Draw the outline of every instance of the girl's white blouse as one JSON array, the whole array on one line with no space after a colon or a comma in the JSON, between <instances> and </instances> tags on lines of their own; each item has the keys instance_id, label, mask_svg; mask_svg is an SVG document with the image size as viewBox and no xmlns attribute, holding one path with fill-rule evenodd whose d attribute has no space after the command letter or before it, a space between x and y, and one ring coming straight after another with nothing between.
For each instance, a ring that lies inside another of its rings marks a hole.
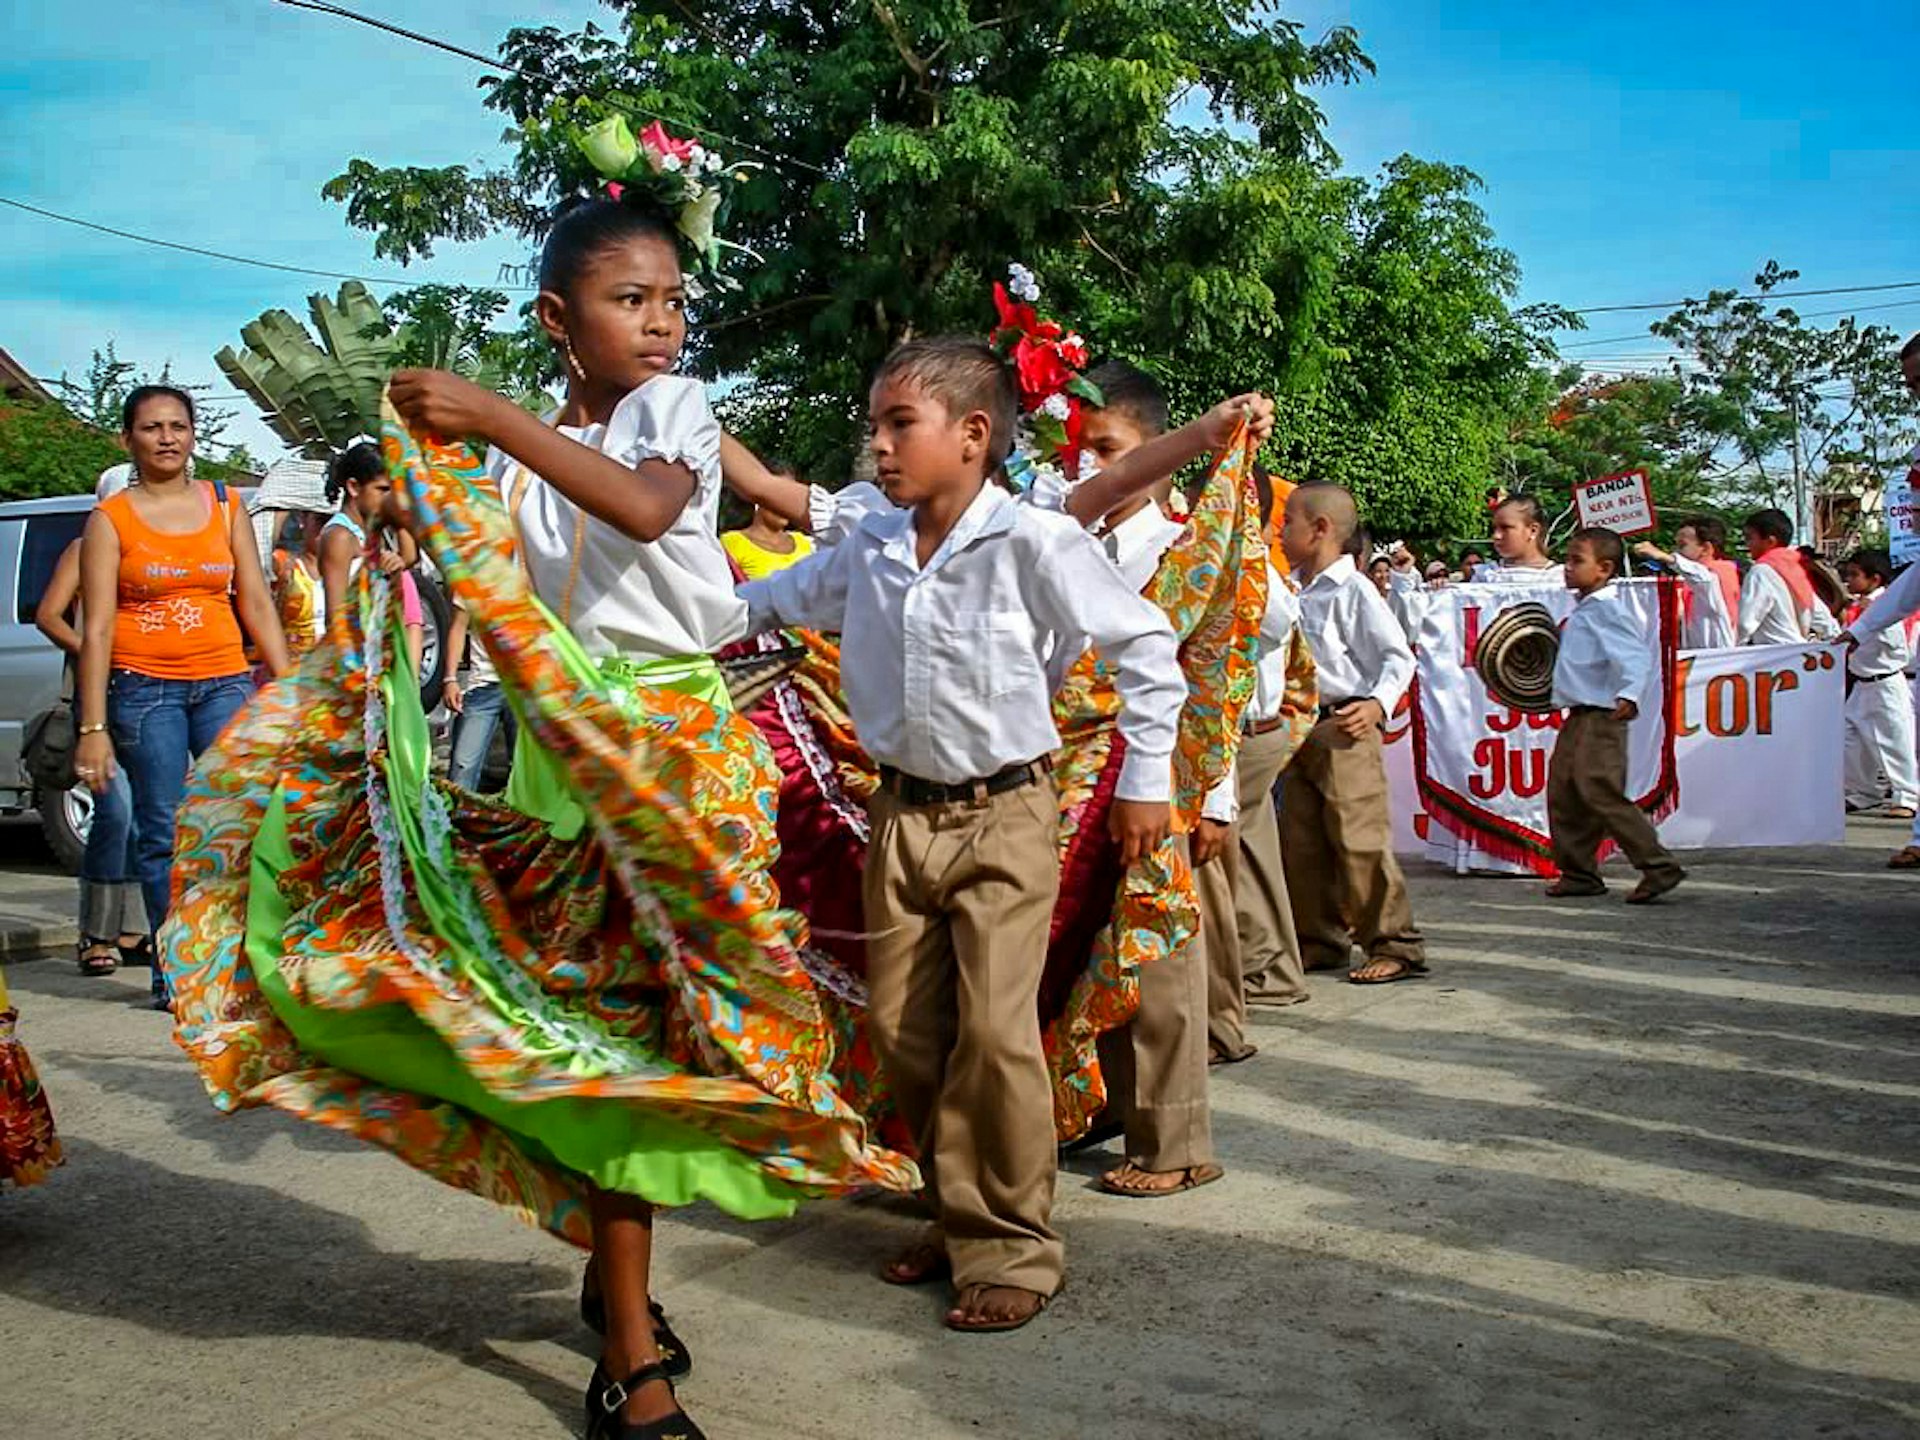
<instances>
[{"instance_id":1,"label":"girl's white blouse","mask_svg":"<svg viewBox=\"0 0 1920 1440\"><path fill-rule=\"evenodd\" d=\"M606 426L558 426L559 432L629 467L651 458L686 466L697 479L694 494L669 531L654 542L640 542L580 509L548 483L496 448L490 466L516 527L522 553L538 597L560 615L590 655L648 659L711 653L745 636L748 607L736 596L731 571L717 534L722 481L719 457L721 430L699 381L665 374L636 388L619 403Z\"/></svg>"}]
</instances>

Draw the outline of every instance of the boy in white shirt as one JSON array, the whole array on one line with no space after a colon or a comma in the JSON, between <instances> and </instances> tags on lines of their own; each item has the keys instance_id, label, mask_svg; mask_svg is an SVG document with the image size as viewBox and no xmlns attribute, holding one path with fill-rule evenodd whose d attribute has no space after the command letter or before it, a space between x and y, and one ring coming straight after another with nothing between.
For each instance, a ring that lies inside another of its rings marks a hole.
<instances>
[{"instance_id":1,"label":"boy in white shirt","mask_svg":"<svg viewBox=\"0 0 1920 1440\"><path fill-rule=\"evenodd\" d=\"M1805 575L1805 567L1792 547L1793 523L1783 512L1773 508L1756 512L1745 522L1744 537L1753 560L1744 577L1739 601L1738 638L1740 645L1798 644L1812 635L1813 612L1820 608Z\"/></svg>"},{"instance_id":2,"label":"boy in white shirt","mask_svg":"<svg viewBox=\"0 0 1920 1440\"><path fill-rule=\"evenodd\" d=\"M1281 533L1282 549L1300 584L1300 624L1316 663L1320 692L1319 721L1288 765L1282 779L1281 847L1299 939L1308 970L1344 967L1356 942L1368 959L1347 975L1352 983L1378 985L1428 974L1424 940L1413 922L1410 899L1393 849L1381 729L1413 678L1414 660L1401 626L1375 588L1343 550L1359 523L1352 495L1340 486L1317 482L1299 486L1288 498Z\"/></svg>"},{"instance_id":3,"label":"boy in white shirt","mask_svg":"<svg viewBox=\"0 0 1920 1440\"><path fill-rule=\"evenodd\" d=\"M1612 838L1643 876L1626 903L1645 904L1676 888L1686 873L1661 844L1651 822L1626 794L1629 725L1643 702L1653 698L1656 680L1652 657L1640 631L1611 584L1624 565L1624 546L1617 533L1597 526L1577 530L1568 542L1565 581L1580 597L1563 629L1554 673L1553 702L1567 711L1549 765L1547 804L1550 835L1560 876L1544 892L1555 899L1605 894L1596 854L1603 839Z\"/></svg>"},{"instance_id":4,"label":"boy in white shirt","mask_svg":"<svg viewBox=\"0 0 1920 1440\"><path fill-rule=\"evenodd\" d=\"M1171 757L1186 689L1167 617L1123 582L1094 539L1070 516L1019 503L990 480L1011 451L1017 396L1005 363L979 341L948 338L908 342L885 361L870 391L871 441L881 487L901 509L869 514L839 545L741 589L755 631L794 625L841 633L843 694L861 744L881 768L864 878L871 1036L902 1117L915 1134L936 1227L882 1272L891 1283L919 1283L950 1272L957 1296L945 1323L960 1331L1014 1330L1036 1316L1063 1281L1064 1246L1049 1225L1056 1163L1051 1094L1036 1008L1058 882L1058 801L1050 776L1050 754L1060 745L1050 709L1059 669L1093 643L1115 669L1126 753L1110 824L1128 865L1160 845L1170 830Z\"/></svg>"},{"instance_id":5,"label":"boy in white shirt","mask_svg":"<svg viewBox=\"0 0 1920 1440\"><path fill-rule=\"evenodd\" d=\"M1842 579L1861 613L1848 634L1853 643L1846 660L1851 683L1845 705L1846 735L1846 799L1849 810L1877 809L1888 818L1913 819L1920 804L1920 762L1917 758L1914 714L1904 673L1914 657L1905 625L1894 622L1868 632L1861 623L1888 590L1894 571L1887 551L1867 549L1854 553L1842 567Z\"/></svg>"}]
</instances>

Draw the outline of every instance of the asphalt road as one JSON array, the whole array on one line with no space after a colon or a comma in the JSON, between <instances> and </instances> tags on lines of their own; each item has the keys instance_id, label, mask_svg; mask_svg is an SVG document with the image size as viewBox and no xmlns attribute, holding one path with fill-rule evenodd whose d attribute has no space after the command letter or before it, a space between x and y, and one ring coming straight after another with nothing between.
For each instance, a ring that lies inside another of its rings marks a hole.
<instances>
[{"instance_id":1,"label":"asphalt road","mask_svg":"<svg viewBox=\"0 0 1920 1440\"><path fill-rule=\"evenodd\" d=\"M682 1397L713 1439L825 1437L1366 1437L1913 1437L1920 1429L1920 880L1880 869L1898 828L1865 823L1845 848L1706 856L1674 903L1636 912L1610 900L1549 907L1530 883L1415 873L1416 910L1434 943L1434 979L1368 990L1317 976L1312 1003L1260 1023L1260 1055L1217 1076L1215 1100L1226 1181L1172 1201L1106 1198L1089 1181L1110 1155L1079 1156L1062 1177L1057 1215L1070 1244L1070 1288L1040 1322L1012 1337L951 1337L938 1326L939 1294L881 1286L871 1267L913 1224L889 1203L821 1203L788 1222L751 1227L699 1210L662 1221L660 1289L699 1364ZM559 1244L358 1144L270 1113L220 1118L144 997L144 973L88 982L64 959L12 964L7 974L68 1145L69 1165L40 1188L0 1197L0 1435L20 1437L366 1440L396 1436L563 1437L577 1432L589 1341L571 1312L580 1261ZM0 918L64 914L70 895L13 827L0 827Z\"/></svg>"}]
</instances>

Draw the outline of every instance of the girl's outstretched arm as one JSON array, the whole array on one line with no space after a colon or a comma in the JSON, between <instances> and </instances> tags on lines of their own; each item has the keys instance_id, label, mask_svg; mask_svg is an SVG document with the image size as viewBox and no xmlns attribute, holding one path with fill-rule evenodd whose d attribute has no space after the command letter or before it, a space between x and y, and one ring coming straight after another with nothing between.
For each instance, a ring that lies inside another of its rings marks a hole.
<instances>
[{"instance_id":1,"label":"girl's outstretched arm","mask_svg":"<svg viewBox=\"0 0 1920 1440\"><path fill-rule=\"evenodd\" d=\"M459 376L432 370L404 370L393 375L388 393L405 420L442 436L475 436L505 451L591 515L636 540L648 543L670 531L696 492L696 475L684 464L649 458L630 466L563 435L526 410Z\"/></svg>"}]
</instances>

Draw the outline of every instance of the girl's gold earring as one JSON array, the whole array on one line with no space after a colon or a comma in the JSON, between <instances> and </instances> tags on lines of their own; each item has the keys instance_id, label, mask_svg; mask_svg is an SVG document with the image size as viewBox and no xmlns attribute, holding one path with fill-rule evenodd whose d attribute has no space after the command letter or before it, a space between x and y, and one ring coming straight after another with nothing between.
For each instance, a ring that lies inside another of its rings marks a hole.
<instances>
[{"instance_id":1,"label":"girl's gold earring","mask_svg":"<svg viewBox=\"0 0 1920 1440\"><path fill-rule=\"evenodd\" d=\"M583 382L587 379L587 375L578 359L571 342L570 335L563 334L563 348L569 367L574 375Z\"/></svg>"}]
</instances>

